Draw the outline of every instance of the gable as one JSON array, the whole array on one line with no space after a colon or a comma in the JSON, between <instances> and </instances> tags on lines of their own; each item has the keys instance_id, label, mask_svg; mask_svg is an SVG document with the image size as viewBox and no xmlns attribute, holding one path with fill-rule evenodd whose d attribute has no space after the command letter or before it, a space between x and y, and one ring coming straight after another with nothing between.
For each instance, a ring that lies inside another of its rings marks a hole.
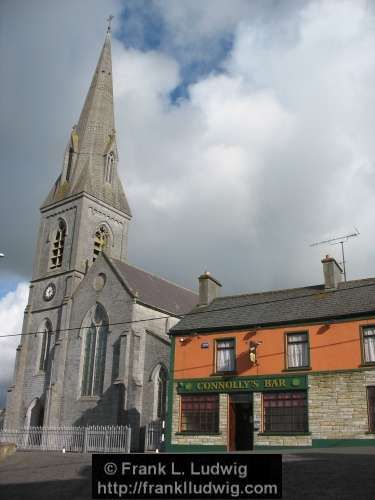
<instances>
[{"instance_id":1,"label":"gable","mask_svg":"<svg viewBox=\"0 0 375 500\"><path fill-rule=\"evenodd\" d=\"M108 296L121 295L125 301L134 298L130 288L122 277L110 263L104 252L102 252L91 266L86 274L72 295L73 301L76 301L79 295L83 294L94 295L98 300L102 294L103 295Z\"/></svg>"}]
</instances>

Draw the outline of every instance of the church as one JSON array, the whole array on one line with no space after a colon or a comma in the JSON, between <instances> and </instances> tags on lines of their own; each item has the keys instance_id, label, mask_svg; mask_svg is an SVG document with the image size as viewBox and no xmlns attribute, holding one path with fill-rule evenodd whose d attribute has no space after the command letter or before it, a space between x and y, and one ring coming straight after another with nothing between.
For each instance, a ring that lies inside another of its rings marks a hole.
<instances>
[{"instance_id":1,"label":"church","mask_svg":"<svg viewBox=\"0 0 375 500\"><path fill-rule=\"evenodd\" d=\"M141 450L144 425L165 418L170 348L169 329L177 323L182 315L192 309L198 301L195 293L131 265L127 262L128 230L132 215L117 169L118 159L114 114L111 52L111 32L109 26L94 75L77 125L73 127L64 156L61 173L41 207L41 219L29 297L24 316L21 342L17 349L13 385L9 387L4 428L14 429L26 426L130 425L132 430L132 450Z\"/></svg>"}]
</instances>

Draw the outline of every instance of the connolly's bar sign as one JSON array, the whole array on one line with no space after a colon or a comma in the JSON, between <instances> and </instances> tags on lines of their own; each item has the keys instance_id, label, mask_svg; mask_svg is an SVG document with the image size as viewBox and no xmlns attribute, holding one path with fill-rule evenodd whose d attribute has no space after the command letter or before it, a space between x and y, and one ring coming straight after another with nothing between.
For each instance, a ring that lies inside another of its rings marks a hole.
<instances>
[{"instance_id":1,"label":"connolly's bar sign","mask_svg":"<svg viewBox=\"0 0 375 500\"><path fill-rule=\"evenodd\" d=\"M249 391L285 390L307 389L307 380L306 376L297 376L277 377L252 377L254 378L240 377L220 380L206 379L186 380L177 382L177 393L204 392L226 392Z\"/></svg>"}]
</instances>

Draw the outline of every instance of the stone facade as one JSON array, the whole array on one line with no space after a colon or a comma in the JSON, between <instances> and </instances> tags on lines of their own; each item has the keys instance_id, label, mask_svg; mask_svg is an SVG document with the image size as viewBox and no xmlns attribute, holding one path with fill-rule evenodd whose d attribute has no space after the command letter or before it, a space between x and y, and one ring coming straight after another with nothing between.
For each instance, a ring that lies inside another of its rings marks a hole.
<instances>
[{"instance_id":1,"label":"stone facade","mask_svg":"<svg viewBox=\"0 0 375 500\"><path fill-rule=\"evenodd\" d=\"M314 374L309 376L309 425L312 439L374 439L375 435L368 434L368 411L366 386L375 385L375 370L362 370L358 371Z\"/></svg>"},{"instance_id":2,"label":"stone facade","mask_svg":"<svg viewBox=\"0 0 375 500\"><path fill-rule=\"evenodd\" d=\"M253 407L254 447L296 447L323 446L324 442L338 444L343 440L347 443L355 444L356 440L368 440L365 444L375 444L375 433L369 433L367 392L367 386L375 386L375 370L368 370L364 369L338 372L311 373L308 377L308 413L309 431L304 434L291 434L279 435L263 434L262 393L253 391ZM174 388L171 444L211 446L218 445L227 447L228 437L228 394L220 393L220 435L215 436L189 435L178 434L178 429L180 417L179 411L180 397Z\"/></svg>"},{"instance_id":3,"label":"stone facade","mask_svg":"<svg viewBox=\"0 0 375 500\"><path fill-rule=\"evenodd\" d=\"M263 426L262 403L262 393L254 393L253 402L254 435L254 447L263 446L307 446L311 446L311 436L297 436L299 435L292 436L262 435Z\"/></svg>"},{"instance_id":4,"label":"stone facade","mask_svg":"<svg viewBox=\"0 0 375 500\"><path fill-rule=\"evenodd\" d=\"M320 440L369 440L374 439L375 446L375 435L368 432L368 408L366 387L375 385L375 370L355 370L355 371L312 374L308 376L308 403L309 435L281 436L268 436L255 433L255 446L313 446ZM261 399L254 407L254 413L261 423Z\"/></svg>"},{"instance_id":5,"label":"stone facade","mask_svg":"<svg viewBox=\"0 0 375 500\"><path fill-rule=\"evenodd\" d=\"M179 434L180 410L180 397L177 393L176 388L177 383L174 383L171 428L172 434L171 445L205 445L227 446L228 436L228 424L227 420L228 398L228 394L220 394L219 405L220 410L219 425L219 435L189 435Z\"/></svg>"}]
</instances>

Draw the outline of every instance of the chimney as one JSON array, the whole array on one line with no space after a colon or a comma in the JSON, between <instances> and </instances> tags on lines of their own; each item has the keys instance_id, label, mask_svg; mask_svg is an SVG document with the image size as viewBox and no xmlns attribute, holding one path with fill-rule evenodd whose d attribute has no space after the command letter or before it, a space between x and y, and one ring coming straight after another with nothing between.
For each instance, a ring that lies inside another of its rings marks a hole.
<instances>
[{"instance_id":1,"label":"chimney","mask_svg":"<svg viewBox=\"0 0 375 500\"><path fill-rule=\"evenodd\" d=\"M219 296L220 292L221 284L216 279L212 277L208 271L199 276L199 306L204 306L210 304L215 298Z\"/></svg>"},{"instance_id":2,"label":"chimney","mask_svg":"<svg viewBox=\"0 0 375 500\"><path fill-rule=\"evenodd\" d=\"M343 275L343 271L341 267L334 258L327 254L324 259L321 261L323 265L323 269L325 289L335 289L342 280Z\"/></svg>"}]
</instances>

